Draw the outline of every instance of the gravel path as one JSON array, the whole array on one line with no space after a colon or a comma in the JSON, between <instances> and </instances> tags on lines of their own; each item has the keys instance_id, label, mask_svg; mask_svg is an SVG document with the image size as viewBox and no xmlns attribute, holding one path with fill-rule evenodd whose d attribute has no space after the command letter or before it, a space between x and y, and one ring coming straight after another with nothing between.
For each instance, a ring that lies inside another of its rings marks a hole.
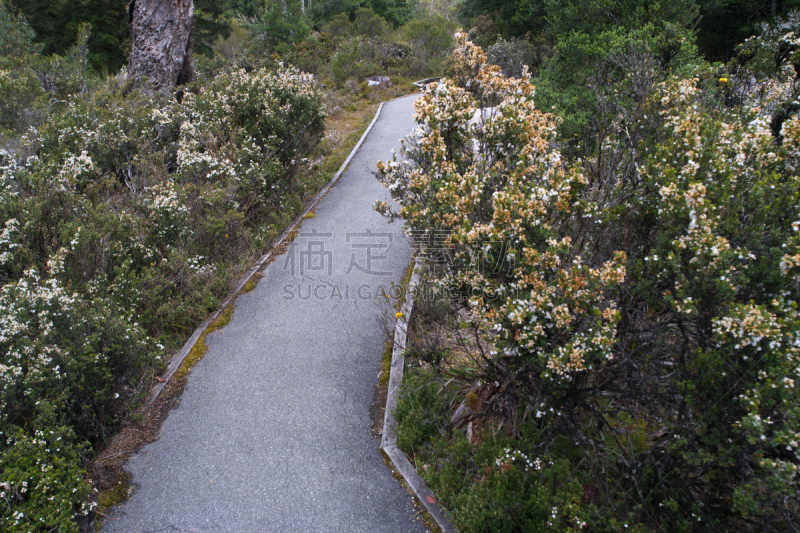
<instances>
[{"instance_id":1,"label":"gravel path","mask_svg":"<svg viewBox=\"0 0 800 533\"><path fill-rule=\"evenodd\" d=\"M159 440L145 447L127 463L136 488L129 501L113 511L114 520L106 520L102 532L340 532L426 532L411 499L381 460L378 439L372 435L370 410L386 336L378 320L385 312L394 318L383 292L391 293L410 262L410 248L399 223L390 225L371 208L375 201L390 196L370 173L378 159L387 159L416 124L412 120L414 96L386 103L376 123L341 179L318 207L316 217L306 220L289 251L263 270L265 276L253 292L239 297L231 324L208 338L208 352L193 370L180 403L163 424Z\"/></svg>"}]
</instances>

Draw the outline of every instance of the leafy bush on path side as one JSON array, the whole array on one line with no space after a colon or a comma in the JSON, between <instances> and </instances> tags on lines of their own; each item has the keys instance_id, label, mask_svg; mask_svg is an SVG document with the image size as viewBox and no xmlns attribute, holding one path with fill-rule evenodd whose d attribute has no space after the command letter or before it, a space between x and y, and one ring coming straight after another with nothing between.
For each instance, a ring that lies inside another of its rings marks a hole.
<instances>
[{"instance_id":1,"label":"leafy bush on path side","mask_svg":"<svg viewBox=\"0 0 800 533\"><path fill-rule=\"evenodd\" d=\"M526 505L552 505L552 512L541 525L564 531L590 527L599 531L634 530L794 531L799 521L798 482L800 424L797 382L800 365L800 318L797 313L800 264L800 184L797 173L800 119L792 115L782 123L780 145L770 129L770 108L746 104L727 108L715 89L698 78L649 78L635 107L618 115L618 127L586 160L566 160L558 153L557 118L534 109L532 85L526 79L508 80L487 63L482 51L462 38L454 55L466 77L461 86L444 79L417 101L420 126L405 148L410 162L381 162L381 177L402 207L395 213L385 203L377 208L391 217L402 217L411 230L448 245L439 284L458 298L483 344L468 375L488 396L486 410L470 420L487 428L478 440L515 438L517 452L553 463L557 488L584 487L579 493L567 491L560 503L550 497L505 509L509 531L520 531ZM493 500L464 500L453 490L443 502L459 517L481 515ZM445 416L434 433L453 444L460 438ZM430 450L448 448L434 437L416 443L417 449L429 449L418 461L434 460ZM526 466L517 460L492 471ZM642 128L638 142L630 141L633 127ZM437 460L435 474L450 466ZM536 432L523 434L533 418ZM462 490L470 490L469 476L464 476ZM783 91L785 87L766 84L767 90ZM496 434L501 420L508 432Z\"/></svg>"},{"instance_id":2,"label":"leafy bush on path side","mask_svg":"<svg viewBox=\"0 0 800 533\"><path fill-rule=\"evenodd\" d=\"M167 356L226 294L228 283L254 255L259 255L300 201L295 178L324 131L321 90L303 81L296 70L282 67L276 71L235 72L217 77L197 94L187 94L182 103L139 92L127 94L124 77L111 78L90 98L69 100L63 112L57 112L40 128L28 131L15 154L0 152L0 484L0 520L4 532L77 531L76 517L90 508L82 461L113 434Z\"/></svg>"}]
</instances>

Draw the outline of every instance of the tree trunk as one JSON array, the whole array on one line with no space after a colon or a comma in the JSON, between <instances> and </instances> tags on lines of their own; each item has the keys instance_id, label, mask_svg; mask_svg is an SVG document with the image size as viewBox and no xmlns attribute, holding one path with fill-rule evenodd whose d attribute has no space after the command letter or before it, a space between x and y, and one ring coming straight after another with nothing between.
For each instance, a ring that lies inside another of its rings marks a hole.
<instances>
[{"instance_id":1,"label":"tree trunk","mask_svg":"<svg viewBox=\"0 0 800 533\"><path fill-rule=\"evenodd\" d=\"M129 7L129 20L131 28L132 49L129 61L129 74L136 80L137 85L147 80L157 89L168 90L176 86L197 80L192 51L194 40L192 36L194 21L194 8L192 0L132 0Z\"/></svg>"}]
</instances>

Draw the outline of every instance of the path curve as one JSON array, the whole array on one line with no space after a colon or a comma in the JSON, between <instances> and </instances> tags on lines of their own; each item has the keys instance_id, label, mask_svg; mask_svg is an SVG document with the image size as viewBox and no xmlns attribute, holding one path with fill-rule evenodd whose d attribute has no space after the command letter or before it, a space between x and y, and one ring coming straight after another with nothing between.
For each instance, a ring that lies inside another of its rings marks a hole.
<instances>
[{"instance_id":1,"label":"path curve","mask_svg":"<svg viewBox=\"0 0 800 533\"><path fill-rule=\"evenodd\" d=\"M376 200L390 197L370 172L377 160L391 158L392 148L400 152L400 139L413 130L413 96L386 102L374 126L338 183L319 204L314 218L306 220L288 252L263 270L265 276L253 292L238 297L232 322L207 338L208 353L193 369L179 405L163 423L159 440L143 448L126 465L136 489L130 499L104 521L103 533L174 531L197 533L300 532L426 532L410 497L384 464L371 429L370 411L386 336L379 322L386 299L410 263L411 251L400 224L389 224L371 208Z\"/></svg>"}]
</instances>

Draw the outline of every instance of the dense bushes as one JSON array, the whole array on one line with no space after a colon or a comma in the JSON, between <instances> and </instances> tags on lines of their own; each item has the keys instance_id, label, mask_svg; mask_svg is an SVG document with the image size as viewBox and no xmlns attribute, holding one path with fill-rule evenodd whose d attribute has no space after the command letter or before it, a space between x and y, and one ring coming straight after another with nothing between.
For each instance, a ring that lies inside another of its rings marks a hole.
<instances>
[{"instance_id":1,"label":"dense bushes","mask_svg":"<svg viewBox=\"0 0 800 533\"><path fill-rule=\"evenodd\" d=\"M452 35L457 27L456 23L436 15L415 17L396 29L379 14L365 6L353 11L352 19L345 13L339 13L318 27L319 31L308 31L307 22L297 13L290 11L283 15L280 9L269 11L265 20L260 22L236 24L229 38L219 38L212 48L213 57L198 57L198 69L207 72L222 72L234 65L251 68L286 62L316 75L323 83L331 83L340 89L348 80L361 84L366 77L376 75L415 79L442 74L445 62L453 45Z\"/></svg>"},{"instance_id":2,"label":"dense bushes","mask_svg":"<svg viewBox=\"0 0 800 533\"><path fill-rule=\"evenodd\" d=\"M792 94L791 83L780 78L740 94L741 105L726 107L725 87L731 80L662 75L649 52L632 51L613 60L633 65L607 90L624 95L608 104L599 90L598 107L614 125L578 160L559 154L558 118L535 109L533 87L527 79L505 79L476 46L462 40L455 56L468 77L461 86L446 79L425 94L416 105L421 126L407 146L408 163L390 162L379 165L383 180L403 207L394 214L385 203L378 208L390 216L402 216L416 236L446 243L442 276L433 279L462 305L477 342L462 367L445 357L425 357L434 370L435 388L459 395L472 410L470 427L448 420L455 406L424 407L442 400L426 394L425 379L406 387L408 397L398 405L399 441L431 468L419 473L442 491L440 497L464 531L554 529L635 530L795 531L798 526L798 361L798 243L800 184L796 176L800 123L791 113L780 128L782 144L771 134L770 123L775 100ZM482 456L497 453L495 466ZM528 462L541 459L534 473Z\"/></svg>"},{"instance_id":3,"label":"dense bushes","mask_svg":"<svg viewBox=\"0 0 800 533\"><path fill-rule=\"evenodd\" d=\"M338 35L338 49L332 57L330 66L332 79L339 85L350 79L360 80L367 76L376 74L399 75L405 77L422 77L440 74L444 68L444 63L453 45L452 34L456 25L438 16L414 19L393 33L381 25L381 21L369 16L365 10L359 10L359 15L352 24L344 17L334 19L324 29L332 35Z\"/></svg>"},{"instance_id":4,"label":"dense bushes","mask_svg":"<svg viewBox=\"0 0 800 533\"><path fill-rule=\"evenodd\" d=\"M14 151L0 154L0 429L1 482L0 515L4 531L76 531L75 514L81 512L89 486L84 482L80 459L111 436L129 407L167 355L215 307L242 264L263 248L302 201L294 184L300 166L323 134L322 96L317 87L302 81L294 69L275 71L234 72L216 78L196 94L187 93L181 103L156 95L131 92L123 75L108 80L94 95L69 100L38 129L28 131Z\"/></svg>"}]
</instances>

